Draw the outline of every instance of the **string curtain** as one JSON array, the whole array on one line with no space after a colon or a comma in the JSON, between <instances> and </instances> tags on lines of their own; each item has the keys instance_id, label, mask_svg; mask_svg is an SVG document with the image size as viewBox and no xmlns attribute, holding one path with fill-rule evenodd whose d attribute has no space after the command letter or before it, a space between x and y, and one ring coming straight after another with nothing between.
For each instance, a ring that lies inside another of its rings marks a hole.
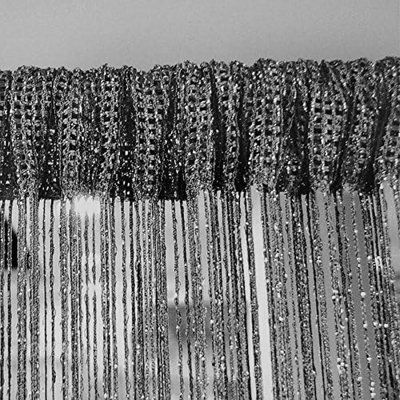
<instances>
[{"instance_id":1,"label":"string curtain","mask_svg":"<svg viewBox=\"0 0 400 400\"><path fill-rule=\"evenodd\" d=\"M400 395L400 338L396 275L400 222L399 172L400 140L400 58L388 57L381 60L325 61L300 60L288 62L261 59L249 66L239 62L184 63L143 71L127 66L116 68L106 65L88 70L23 66L13 71L0 71L0 399L62 399L254 399L398 399ZM270 372L271 387L264 385ZM266 357L273 372L266 370ZM267 332L269 345L261 338Z\"/></svg>"}]
</instances>

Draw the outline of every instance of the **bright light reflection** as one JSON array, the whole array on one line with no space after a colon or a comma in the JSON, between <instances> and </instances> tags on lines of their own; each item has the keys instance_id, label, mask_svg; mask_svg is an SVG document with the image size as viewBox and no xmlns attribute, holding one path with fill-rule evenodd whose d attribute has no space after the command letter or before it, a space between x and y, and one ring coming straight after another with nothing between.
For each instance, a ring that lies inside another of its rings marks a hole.
<instances>
[{"instance_id":1,"label":"bright light reflection","mask_svg":"<svg viewBox=\"0 0 400 400\"><path fill-rule=\"evenodd\" d=\"M74 198L74 206L75 210L83 216L87 214L87 215L91 216L92 215L99 215L100 213L100 200L91 196L79 196Z\"/></svg>"}]
</instances>

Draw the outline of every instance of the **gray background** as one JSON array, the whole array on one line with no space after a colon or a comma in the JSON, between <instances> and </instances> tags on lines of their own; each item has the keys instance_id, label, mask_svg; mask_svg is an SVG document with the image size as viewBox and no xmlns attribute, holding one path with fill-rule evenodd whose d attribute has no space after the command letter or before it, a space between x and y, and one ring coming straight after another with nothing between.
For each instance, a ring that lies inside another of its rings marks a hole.
<instances>
[{"instance_id":1,"label":"gray background","mask_svg":"<svg viewBox=\"0 0 400 400\"><path fill-rule=\"evenodd\" d=\"M116 66L127 64L146 69L156 64L173 64L187 59L197 62L214 59L230 61L234 58L249 64L262 57L287 60L301 58L328 59L352 59L360 57L375 59L400 54L400 21L398 0L246 0L197 0L68 0L24 0L12 1L0 0L0 69L15 68L20 65L55 66L90 68L106 63Z\"/></svg>"}]
</instances>

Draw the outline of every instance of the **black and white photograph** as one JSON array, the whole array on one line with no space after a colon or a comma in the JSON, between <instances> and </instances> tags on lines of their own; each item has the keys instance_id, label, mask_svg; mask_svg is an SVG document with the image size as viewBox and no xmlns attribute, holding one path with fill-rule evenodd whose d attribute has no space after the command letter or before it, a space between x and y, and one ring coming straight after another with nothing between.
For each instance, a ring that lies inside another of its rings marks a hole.
<instances>
[{"instance_id":1,"label":"black and white photograph","mask_svg":"<svg viewBox=\"0 0 400 400\"><path fill-rule=\"evenodd\" d=\"M68 0L0 0L0 400L400 400L400 0Z\"/></svg>"}]
</instances>

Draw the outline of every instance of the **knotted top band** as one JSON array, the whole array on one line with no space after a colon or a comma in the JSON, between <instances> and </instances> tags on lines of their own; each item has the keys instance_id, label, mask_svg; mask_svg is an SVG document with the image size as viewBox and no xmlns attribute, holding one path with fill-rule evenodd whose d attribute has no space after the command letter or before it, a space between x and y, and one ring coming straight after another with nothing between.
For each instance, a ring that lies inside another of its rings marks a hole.
<instances>
[{"instance_id":1,"label":"knotted top band","mask_svg":"<svg viewBox=\"0 0 400 400\"><path fill-rule=\"evenodd\" d=\"M376 62L360 59L348 62L299 60L295 62L280 62L262 58L250 67L238 62L183 63L172 66L157 66L146 72L130 67L114 68L107 65L86 71L80 69L21 67L14 71L0 71L0 197L6 199L36 192L42 198L57 198L64 196L105 194L133 199L158 198L185 198L203 189L226 190L242 190L251 185L271 190L305 193L311 190L334 191L346 185L365 192L384 179L397 179L400 147L400 58L389 57Z\"/></svg>"}]
</instances>

